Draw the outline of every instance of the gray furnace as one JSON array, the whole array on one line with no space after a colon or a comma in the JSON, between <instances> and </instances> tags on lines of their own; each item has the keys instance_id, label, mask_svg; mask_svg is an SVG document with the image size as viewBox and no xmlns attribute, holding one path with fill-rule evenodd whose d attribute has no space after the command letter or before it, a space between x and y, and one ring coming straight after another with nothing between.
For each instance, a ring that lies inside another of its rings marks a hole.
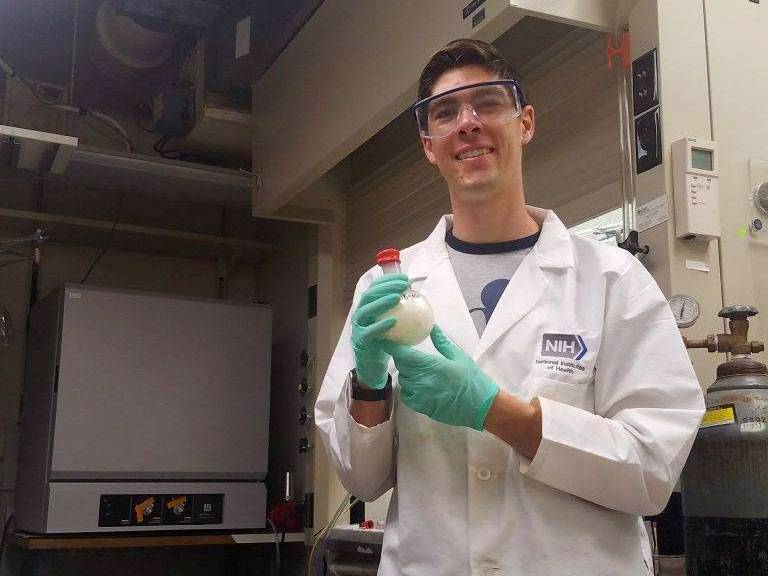
<instances>
[{"instance_id":1,"label":"gray furnace","mask_svg":"<svg viewBox=\"0 0 768 576\"><path fill-rule=\"evenodd\" d=\"M17 529L37 533L117 532L207 529L252 529L265 527L271 343L271 310L268 306L211 299L199 299L68 284L33 307L23 401L22 427L16 503Z\"/></svg>"}]
</instances>

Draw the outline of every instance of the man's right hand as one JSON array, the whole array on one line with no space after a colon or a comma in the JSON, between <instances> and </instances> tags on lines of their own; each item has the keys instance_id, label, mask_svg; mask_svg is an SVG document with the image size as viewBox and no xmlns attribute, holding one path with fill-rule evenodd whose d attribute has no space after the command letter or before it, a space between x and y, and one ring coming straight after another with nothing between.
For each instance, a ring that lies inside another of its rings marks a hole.
<instances>
[{"instance_id":1,"label":"man's right hand","mask_svg":"<svg viewBox=\"0 0 768 576\"><path fill-rule=\"evenodd\" d=\"M375 279L363 293L351 320L351 342L355 357L355 366L359 382L371 388L381 389L385 387L388 375L387 370L390 355L379 347L383 336L396 322L395 318L389 317L380 319L381 315L391 309L399 302L401 294L409 287L409 278L404 274L387 274Z\"/></svg>"}]
</instances>

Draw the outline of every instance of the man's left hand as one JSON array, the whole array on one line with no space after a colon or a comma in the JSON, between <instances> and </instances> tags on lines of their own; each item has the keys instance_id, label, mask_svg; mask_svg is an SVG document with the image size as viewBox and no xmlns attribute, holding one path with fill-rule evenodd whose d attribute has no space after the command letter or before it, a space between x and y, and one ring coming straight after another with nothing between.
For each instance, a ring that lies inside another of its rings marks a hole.
<instances>
[{"instance_id":1,"label":"man's left hand","mask_svg":"<svg viewBox=\"0 0 768 576\"><path fill-rule=\"evenodd\" d=\"M466 353L448 339L436 324L429 336L440 355L427 354L407 346L386 343L382 346L391 354L399 373L402 400L410 408L445 424L470 427L479 431L483 430L487 414L499 391L499 386L486 375Z\"/></svg>"}]
</instances>

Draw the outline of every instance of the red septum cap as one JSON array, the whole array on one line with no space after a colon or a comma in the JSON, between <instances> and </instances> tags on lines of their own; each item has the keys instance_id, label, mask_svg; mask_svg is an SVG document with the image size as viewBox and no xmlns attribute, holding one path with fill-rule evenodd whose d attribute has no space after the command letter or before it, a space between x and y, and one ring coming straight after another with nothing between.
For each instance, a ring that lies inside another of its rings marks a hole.
<instances>
[{"instance_id":1,"label":"red septum cap","mask_svg":"<svg viewBox=\"0 0 768 576\"><path fill-rule=\"evenodd\" d=\"M398 249L393 248L389 248L383 250L378 253L377 258L377 264L380 265L390 262L400 262L400 253Z\"/></svg>"}]
</instances>

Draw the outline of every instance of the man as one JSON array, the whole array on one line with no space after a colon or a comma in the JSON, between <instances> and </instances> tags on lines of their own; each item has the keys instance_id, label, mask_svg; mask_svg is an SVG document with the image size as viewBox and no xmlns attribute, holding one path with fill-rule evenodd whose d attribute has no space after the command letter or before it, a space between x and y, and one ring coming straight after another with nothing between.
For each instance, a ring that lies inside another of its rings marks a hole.
<instances>
[{"instance_id":1,"label":"man","mask_svg":"<svg viewBox=\"0 0 768 576\"><path fill-rule=\"evenodd\" d=\"M342 482L352 494L369 501L393 487L379 572L383 576L465 575L538 575L638 576L652 574L649 548L641 517L663 509L686 460L704 409L703 396L668 305L651 276L628 252L569 234L554 213L524 205L521 150L534 136L535 114L502 57L490 44L471 40L457 40L436 53L424 69L414 110L427 159L438 167L448 187L453 210L426 240L401 252L403 275L385 275L372 268L359 281L350 315L328 369L316 406L316 421ZM414 348L395 345L381 337L394 322L385 315L410 282L431 302L437 322L430 339Z\"/></svg>"}]
</instances>

